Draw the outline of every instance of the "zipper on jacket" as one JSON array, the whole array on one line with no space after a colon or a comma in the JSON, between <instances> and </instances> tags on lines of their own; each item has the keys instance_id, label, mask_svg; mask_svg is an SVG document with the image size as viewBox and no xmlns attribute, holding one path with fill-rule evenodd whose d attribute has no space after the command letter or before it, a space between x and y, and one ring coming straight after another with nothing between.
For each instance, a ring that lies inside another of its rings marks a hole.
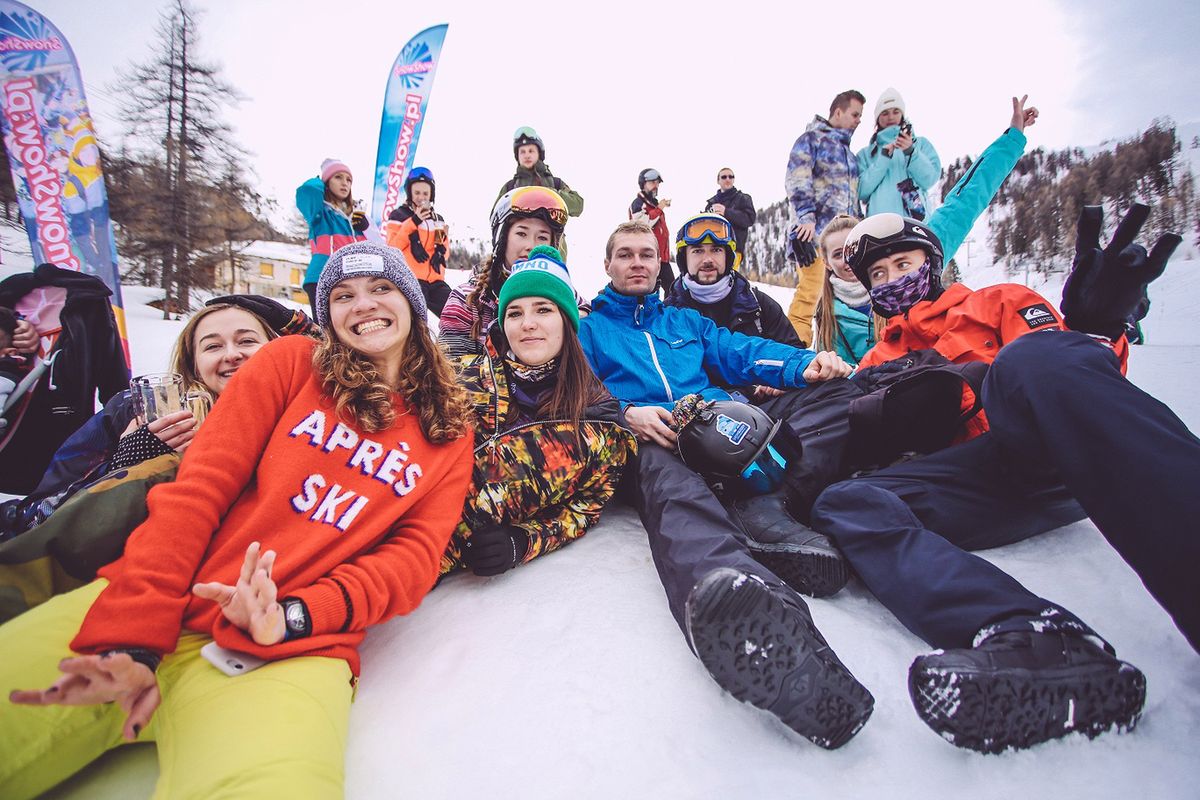
<instances>
[{"instance_id":1,"label":"zipper on jacket","mask_svg":"<svg viewBox=\"0 0 1200 800\"><path fill-rule=\"evenodd\" d=\"M674 403L674 397L666 377L662 369L653 345L653 340L649 331L643 331L647 341L652 361L664 387L668 400Z\"/></svg>"},{"instance_id":2,"label":"zipper on jacket","mask_svg":"<svg viewBox=\"0 0 1200 800\"><path fill-rule=\"evenodd\" d=\"M507 436L519 433L527 429L545 425L552 425L572 422L567 419L550 419L546 420L537 420L519 425L506 430L502 434L498 433L487 442L476 447L473 452L477 455L486 448L490 449L494 457L496 441L501 435ZM588 423L593 425L614 427L619 430L629 431L618 423L610 421L581 418L578 424Z\"/></svg>"},{"instance_id":3,"label":"zipper on jacket","mask_svg":"<svg viewBox=\"0 0 1200 800\"><path fill-rule=\"evenodd\" d=\"M759 359L754 362L755 366L770 366L781 367L784 365L784 361L775 359Z\"/></svg>"}]
</instances>

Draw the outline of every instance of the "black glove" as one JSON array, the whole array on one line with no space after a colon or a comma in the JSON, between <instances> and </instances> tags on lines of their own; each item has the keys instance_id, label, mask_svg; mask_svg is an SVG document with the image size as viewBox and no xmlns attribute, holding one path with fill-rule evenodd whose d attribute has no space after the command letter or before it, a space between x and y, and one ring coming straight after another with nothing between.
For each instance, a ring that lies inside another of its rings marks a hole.
<instances>
[{"instance_id":1,"label":"black glove","mask_svg":"<svg viewBox=\"0 0 1200 800\"><path fill-rule=\"evenodd\" d=\"M443 244L439 244L434 247L434 252L430 259L430 265L440 273L446 266L446 246Z\"/></svg>"},{"instance_id":2,"label":"black glove","mask_svg":"<svg viewBox=\"0 0 1200 800\"><path fill-rule=\"evenodd\" d=\"M410 253L415 261L419 263L424 263L428 261L430 257L428 253L423 246L418 232L414 230L409 236L410 242Z\"/></svg>"},{"instance_id":3,"label":"black glove","mask_svg":"<svg viewBox=\"0 0 1200 800\"><path fill-rule=\"evenodd\" d=\"M814 263L817 257L816 248L812 241L805 241L798 238L793 241L792 248L799 267L804 268L809 266Z\"/></svg>"},{"instance_id":4,"label":"black glove","mask_svg":"<svg viewBox=\"0 0 1200 800\"><path fill-rule=\"evenodd\" d=\"M369 227L369 220L366 214L360 210L356 210L351 213L350 219L352 228L356 233L364 233Z\"/></svg>"},{"instance_id":5,"label":"black glove","mask_svg":"<svg viewBox=\"0 0 1200 800\"><path fill-rule=\"evenodd\" d=\"M263 320L272 329L280 335L300 334L308 334L315 330L315 326L311 319L302 311L288 308L274 300L260 295L229 295L211 298L205 305L226 304L238 306L252 312Z\"/></svg>"},{"instance_id":6,"label":"black glove","mask_svg":"<svg viewBox=\"0 0 1200 800\"><path fill-rule=\"evenodd\" d=\"M1162 274L1170 257L1181 241L1178 234L1164 234L1149 253L1134 240L1150 213L1149 206L1134 204L1119 225L1107 247L1100 249L1099 239L1102 228L1103 212L1100 206L1085 206L1081 211L1077 232L1076 252L1071 272L1064 285L1061 307L1067 327L1080 332L1100 335L1116 340L1122 335L1126 320L1143 300L1147 285Z\"/></svg>"},{"instance_id":7,"label":"black glove","mask_svg":"<svg viewBox=\"0 0 1200 800\"><path fill-rule=\"evenodd\" d=\"M509 525L502 525L482 529L473 533L466 540L462 555L463 561L477 576L495 576L513 568L522 562L528 550L529 537L522 529Z\"/></svg>"}]
</instances>

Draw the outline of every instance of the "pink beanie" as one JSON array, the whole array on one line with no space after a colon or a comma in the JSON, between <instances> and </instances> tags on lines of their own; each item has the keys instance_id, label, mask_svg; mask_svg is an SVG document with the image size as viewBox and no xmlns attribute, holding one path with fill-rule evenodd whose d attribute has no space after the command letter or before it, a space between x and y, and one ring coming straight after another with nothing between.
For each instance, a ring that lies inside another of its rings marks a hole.
<instances>
[{"instance_id":1,"label":"pink beanie","mask_svg":"<svg viewBox=\"0 0 1200 800\"><path fill-rule=\"evenodd\" d=\"M334 158L324 159L321 168L320 175L322 182L327 182L335 174L339 172L345 172L352 175L350 168L345 163L338 159Z\"/></svg>"}]
</instances>

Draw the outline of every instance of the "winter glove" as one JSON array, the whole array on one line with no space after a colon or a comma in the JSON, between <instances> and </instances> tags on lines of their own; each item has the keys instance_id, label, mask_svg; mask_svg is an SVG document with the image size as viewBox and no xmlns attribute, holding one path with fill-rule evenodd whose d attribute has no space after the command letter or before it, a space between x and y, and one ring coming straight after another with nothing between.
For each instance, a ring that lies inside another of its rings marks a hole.
<instances>
[{"instance_id":1,"label":"winter glove","mask_svg":"<svg viewBox=\"0 0 1200 800\"><path fill-rule=\"evenodd\" d=\"M369 227L369 220L366 214L360 210L356 210L351 213L350 219L352 228L356 233L364 233Z\"/></svg>"},{"instance_id":2,"label":"winter glove","mask_svg":"<svg viewBox=\"0 0 1200 800\"><path fill-rule=\"evenodd\" d=\"M462 555L463 561L477 576L491 576L498 575L522 563L528 550L529 537L523 530L511 525L500 525L475 531L466 540Z\"/></svg>"},{"instance_id":3,"label":"winter glove","mask_svg":"<svg viewBox=\"0 0 1200 800\"><path fill-rule=\"evenodd\" d=\"M430 260L429 253L425 250L421 242L418 232L414 230L409 236L410 242L410 252L414 260L420 263L424 263Z\"/></svg>"},{"instance_id":4,"label":"winter glove","mask_svg":"<svg viewBox=\"0 0 1200 800\"><path fill-rule=\"evenodd\" d=\"M303 311L290 309L272 299L259 295L228 295L211 298L205 305L226 304L238 306L252 312L263 320L273 330L280 335L301 334L313 335L318 329Z\"/></svg>"},{"instance_id":5,"label":"winter glove","mask_svg":"<svg viewBox=\"0 0 1200 800\"><path fill-rule=\"evenodd\" d=\"M433 254L430 259L430 265L439 273L445 269L446 265L446 247L443 243L435 246Z\"/></svg>"},{"instance_id":6,"label":"winter glove","mask_svg":"<svg viewBox=\"0 0 1200 800\"><path fill-rule=\"evenodd\" d=\"M817 257L816 248L812 241L803 241L797 238L793 243L793 252L800 268L805 268L814 263Z\"/></svg>"},{"instance_id":7,"label":"winter glove","mask_svg":"<svg viewBox=\"0 0 1200 800\"><path fill-rule=\"evenodd\" d=\"M1102 207L1086 205L1081 212L1077 232L1076 253L1071 271L1064 286L1061 307L1067 327L1080 332L1101 335L1114 340L1122 335L1126 320L1143 300L1147 285L1162 274L1170 257L1182 240L1178 234L1164 234L1149 253L1133 241L1151 212L1148 206L1135 203L1118 226L1109 244L1101 250L1099 242L1103 219Z\"/></svg>"},{"instance_id":8,"label":"winter glove","mask_svg":"<svg viewBox=\"0 0 1200 800\"><path fill-rule=\"evenodd\" d=\"M150 432L148 425L143 425L133 432L119 439L113 455L110 460L110 472L136 465L153 458L175 452L172 448L158 438L155 434Z\"/></svg>"}]
</instances>

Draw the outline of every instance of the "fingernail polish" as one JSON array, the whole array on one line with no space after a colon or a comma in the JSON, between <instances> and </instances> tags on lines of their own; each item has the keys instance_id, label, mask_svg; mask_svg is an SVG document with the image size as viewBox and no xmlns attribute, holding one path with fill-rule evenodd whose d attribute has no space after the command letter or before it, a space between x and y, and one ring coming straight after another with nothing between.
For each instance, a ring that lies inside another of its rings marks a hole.
<instances>
[{"instance_id":1,"label":"fingernail polish","mask_svg":"<svg viewBox=\"0 0 1200 800\"><path fill-rule=\"evenodd\" d=\"M135 737L139 735L141 731L141 727L139 724L135 724L132 729Z\"/></svg>"}]
</instances>

